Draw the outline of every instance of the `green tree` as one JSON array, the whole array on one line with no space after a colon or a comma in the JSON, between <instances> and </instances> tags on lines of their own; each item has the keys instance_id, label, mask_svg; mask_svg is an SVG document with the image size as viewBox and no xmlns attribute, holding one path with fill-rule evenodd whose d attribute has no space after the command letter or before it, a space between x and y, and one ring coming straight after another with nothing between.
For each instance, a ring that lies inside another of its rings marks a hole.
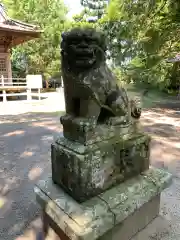
<instances>
[{"instance_id":1,"label":"green tree","mask_svg":"<svg viewBox=\"0 0 180 240\"><path fill-rule=\"evenodd\" d=\"M43 73L47 76L49 76L56 72L60 72L60 47L61 33L68 27L68 23L66 18L67 10L62 0L38 0L40 1L32 0L23 0L19 1L15 0L4 0L4 3L8 10L11 17L32 24L39 26L42 31L41 37L38 39L32 40L16 48L14 51L20 55L25 55L28 65L28 71L31 73ZM16 59L16 54L13 54L14 58L12 59Z\"/></svg>"},{"instance_id":2,"label":"green tree","mask_svg":"<svg viewBox=\"0 0 180 240\"><path fill-rule=\"evenodd\" d=\"M136 1L128 0L111 0L106 14L99 22L102 28L108 35L110 53L115 65L120 67L124 78L129 81L150 83L152 85L161 88L168 88L171 84L170 77L174 68L172 68L172 64L167 64L166 59L175 53L180 51L180 46L177 32L179 32L180 16L180 2L171 0L160 0L154 1L150 0L146 1L140 0Z\"/></svg>"}]
</instances>

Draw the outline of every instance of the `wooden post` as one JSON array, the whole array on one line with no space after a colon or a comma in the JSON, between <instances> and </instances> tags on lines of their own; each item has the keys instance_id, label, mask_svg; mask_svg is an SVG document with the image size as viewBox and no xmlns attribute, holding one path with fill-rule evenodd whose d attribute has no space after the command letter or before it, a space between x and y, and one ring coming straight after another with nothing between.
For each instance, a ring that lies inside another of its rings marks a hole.
<instances>
[{"instance_id":1,"label":"wooden post","mask_svg":"<svg viewBox=\"0 0 180 240\"><path fill-rule=\"evenodd\" d=\"M13 81L12 78L12 71L11 60L11 56L10 49L8 49L7 52L7 59L6 57L7 61L7 68L8 78L7 82L12 81Z\"/></svg>"},{"instance_id":2,"label":"wooden post","mask_svg":"<svg viewBox=\"0 0 180 240\"><path fill-rule=\"evenodd\" d=\"M31 89L27 89L27 100L31 101L32 100L31 93Z\"/></svg>"},{"instance_id":3,"label":"wooden post","mask_svg":"<svg viewBox=\"0 0 180 240\"><path fill-rule=\"evenodd\" d=\"M41 100L41 89L39 87L38 92L39 100Z\"/></svg>"},{"instance_id":4,"label":"wooden post","mask_svg":"<svg viewBox=\"0 0 180 240\"><path fill-rule=\"evenodd\" d=\"M3 102L6 102L7 100L6 94L6 90L3 90Z\"/></svg>"},{"instance_id":5,"label":"wooden post","mask_svg":"<svg viewBox=\"0 0 180 240\"><path fill-rule=\"evenodd\" d=\"M2 86L4 86L4 76L2 74L1 78L2 82Z\"/></svg>"}]
</instances>

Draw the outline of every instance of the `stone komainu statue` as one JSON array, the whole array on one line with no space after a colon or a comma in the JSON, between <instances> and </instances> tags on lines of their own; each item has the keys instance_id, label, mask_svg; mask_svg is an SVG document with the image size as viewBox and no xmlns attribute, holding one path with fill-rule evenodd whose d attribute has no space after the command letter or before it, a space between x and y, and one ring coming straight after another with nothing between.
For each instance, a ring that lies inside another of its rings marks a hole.
<instances>
[{"instance_id":1,"label":"stone komainu statue","mask_svg":"<svg viewBox=\"0 0 180 240\"><path fill-rule=\"evenodd\" d=\"M127 94L124 88L118 86L116 78L106 64L105 52L106 54L106 46L105 37L102 32L99 32L91 28L85 28L83 29L77 28L62 34L61 52L62 56L62 70L64 85L66 108L66 115L78 118L93 120L95 124L100 123L104 124L117 125L125 124L129 123L132 118L139 119L141 114L141 109L137 107L135 101L129 101ZM63 116L60 121L63 122Z\"/></svg>"},{"instance_id":2,"label":"stone komainu statue","mask_svg":"<svg viewBox=\"0 0 180 240\"><path fill-rule=\"evenodd\" d=\"M82 202L92 198L126 180L141 173L149 168L149 137L143 134L137 121L132 121L133 118L138 119L141 113L140 109L129 101L126 91L117 85L117 80L106 64L105 54L106 50L105 37L102 33L89 28L87 29L74 29L62 35L62 74L64 83L64 87L66 110L66 115L61 117L61 121L63 128L63 135L60 135L51 147L52 171L52 176L53 182L57 184L66 192L77 201Z\"/></svg>"}]
</instances>

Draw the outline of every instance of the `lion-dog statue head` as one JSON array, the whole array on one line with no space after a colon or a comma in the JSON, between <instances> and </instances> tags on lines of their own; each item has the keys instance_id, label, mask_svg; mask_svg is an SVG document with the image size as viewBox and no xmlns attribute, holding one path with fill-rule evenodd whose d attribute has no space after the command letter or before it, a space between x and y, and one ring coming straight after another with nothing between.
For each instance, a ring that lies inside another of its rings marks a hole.
<instances>
[{"instance_id":1,"label":"lion-dog statue head","mask_svg":"<svg viewBox=\"0 0 180 240\"><path fill-rule=\"evenodd\" d=\"M62 34L61 50L62 60L62 64L70 70L70 71L74 72L80 72L85 71L94 67L98 67L103 61L105 62L106 43L104 34L92 28L75 28L71 30Z\"/></svg>"}]
</instances>

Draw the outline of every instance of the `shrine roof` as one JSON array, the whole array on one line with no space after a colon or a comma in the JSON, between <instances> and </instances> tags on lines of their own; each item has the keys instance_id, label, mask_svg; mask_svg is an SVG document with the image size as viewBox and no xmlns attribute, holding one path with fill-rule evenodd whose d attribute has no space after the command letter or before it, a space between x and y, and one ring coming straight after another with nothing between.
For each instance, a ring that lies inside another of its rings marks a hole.
<instances>
[{"instance_id":1,"label":"shrine roof","mask_svg":"<svg viewBox=\"0 0 180 240\"><path fill-rule=\"evenodd\" d=\"M40 37L40 33L42 32L38 27L34 25L10 18L7 14L2 3L0 3L0 44L2 44L2 42L7 42L10 47L14 46L23 43L23 42L31 40L31 39Z\"/></svg>"},{"instance_id":2,"label":"shrine roof","mask_svg":"<svg viewBox=\"0 0 180 240\"><path fill-rule=\"evenodd\" d=\"M3 22L0 21L0 30L9 31L13 32L13 31L17 32L32 33L38 33L42 32L37 28L37 26L32 25L19 21L11 19L8 19Z\"/></svg>"}]
</instances>

